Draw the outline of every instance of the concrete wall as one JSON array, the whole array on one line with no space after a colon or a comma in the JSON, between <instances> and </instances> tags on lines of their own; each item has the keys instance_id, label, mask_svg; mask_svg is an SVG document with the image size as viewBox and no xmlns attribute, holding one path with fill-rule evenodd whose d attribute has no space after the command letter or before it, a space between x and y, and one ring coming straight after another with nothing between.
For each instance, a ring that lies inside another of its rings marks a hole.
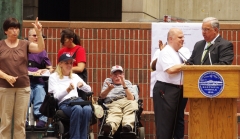
<instances>
[{"instance_id":1,"label":"concrete wall","mask_svg":"<svg viewBox=\"0 0 240 139\"><path fill-rule=\"evenodd\" d=\"M150 0L152 1L146 0L122 0L122 22L139 22L150 21L154 21L159 18L159 0Z\"/></svg>"},{"instance_id":2,"label":"concrete wall","mask_svg":"<svg viewBox=\"0 0 240 139\"><path fill-rule=\"evenodd\" d=\"M23 20L31 20L35 19L38 15L38 0L23 0L23 8L24 6L23 11Z\"/></svg>"},{"instance_id":3,"label":"concrete wall","mask_svg":"<svg viewBox=\"0 0 240 139\"><path fill-rule=\"evenodd\" d=\"M169 15L182 18L191 20L192 21L200 21L204 18L209 16L213 16L218 18L219 20L226 21L240 21L240 17L239 15L240 11L239 9L240 1L238 0L227 0L229 1L221 0L123 0L122 15L122 21L124 22L129 20L130 21L153 21L157 19L163 20L164 15Z\"/></svg>"},{"instance_id":4,"label":"concrete wall","mask_svg":"<svg viewBox=\"0 0 240 139\"><path fill-rule=\"evenodd\" d=\"M220 20L224 20L233 21L240 20L240 16L239 15L240 11L239 9L240 1L238 0L227 0L229 1L221 0L160 0L160 17L162 17L165 15L170 15L187 19L194 20L201 20L206 17L211 16L216 17Z\"/></svg>"}]
</instances>

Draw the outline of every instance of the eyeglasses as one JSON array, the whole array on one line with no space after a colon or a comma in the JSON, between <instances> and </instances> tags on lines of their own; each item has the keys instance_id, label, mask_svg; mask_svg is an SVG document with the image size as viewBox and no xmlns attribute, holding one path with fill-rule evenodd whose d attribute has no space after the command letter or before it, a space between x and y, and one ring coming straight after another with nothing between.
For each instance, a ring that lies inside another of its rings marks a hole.
<instances>
[{"instance_id":1,"label":"eyeglasses","mask_svg":"<svg viewBox=\"0 0 240 139\"><path fill-rule=\"evenodd\" d=\"M36 34L35 34L31 35L28 36L38 37L37 36Z\"/></svg>"},{"instance_id":2,"label":"eyeglasses","mask_svg":"<svg viewBox=\"0 0 240 139\"><path fill-rule=\"evenodd\" d=\"M202 28L202 31L204 32L208 32L213 29L210 28Z\"/></svg>"}]
</instances>

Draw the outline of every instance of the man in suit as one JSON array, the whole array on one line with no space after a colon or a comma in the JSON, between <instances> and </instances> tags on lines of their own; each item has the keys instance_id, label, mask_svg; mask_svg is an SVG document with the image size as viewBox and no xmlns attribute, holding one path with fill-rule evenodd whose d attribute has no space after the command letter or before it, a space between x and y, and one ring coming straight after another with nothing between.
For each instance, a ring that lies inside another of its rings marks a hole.
<instances>
[{"instance_id":1,"label":"man in suit","mask_svg":"<svg viewBox=\"0 0 240 139\"><path fill-rule=\"evenodd\" d=\"M188 65L189 64L200 65L231 65L234 57L233 48L233 44L230 42L222 38L219 34L219 29L220 31L219 24L218 19L217 19L213 17L208 17L203 20L202 29L202 34L204 38L205 39L200 41L195 44L191 57L187 60Z\"/></svg>"}]
</instances>

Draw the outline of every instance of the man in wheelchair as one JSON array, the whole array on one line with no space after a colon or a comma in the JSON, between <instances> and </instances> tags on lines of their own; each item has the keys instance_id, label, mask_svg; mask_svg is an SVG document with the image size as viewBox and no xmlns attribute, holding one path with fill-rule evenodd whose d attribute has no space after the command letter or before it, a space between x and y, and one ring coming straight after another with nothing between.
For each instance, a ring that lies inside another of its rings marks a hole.
<instances>
[{"instance_id":1,"label":"man in wheelchair","mask_svg":"<svg viewBox=\"0 0 240 139\"><path fill-rule=\"evenodd\" d=\"M88 133L88 127L92 114L92 109L90 105L81 106L79 105L71 105L71 103L76 102L80 102L84 101L82 98L78 97L78 95L77 88L84 91L85 92L89 92L91 91L91 87L84 82L77 74L72 73L72 68L73 58L68 54L62 54L59 59L59 62L55 72L49 76L49 86L48 91L49 93L53 93L54 97L58 99L58 103L59 109L63 111L63 113L69 117L70 119L70 130L69 128L70 139L87 139Z\"/></svg>"},{"instance_id":2,"label":"man in wheelchair","mask_svg":"<svg viewBox=\"0 0 240 139\"><path fill-rule=\"evenodd\" d=\"M108 114L106 119L106 123L103 126L102 135L107 136L111 136L116 132L120 125L122 125L122 132L128 133L133 131L135 119L135 112L138 108L138 104L136 100L135 101L134 92L132 87L132 83L128 80L125 80L124 75L123 69L121 66L117 65L112 67L111 72L110 78L106 78L103 84L102 90L100 95L101 99L104 99L104 103L108 108Z\"/></svg>"}]
</instances>

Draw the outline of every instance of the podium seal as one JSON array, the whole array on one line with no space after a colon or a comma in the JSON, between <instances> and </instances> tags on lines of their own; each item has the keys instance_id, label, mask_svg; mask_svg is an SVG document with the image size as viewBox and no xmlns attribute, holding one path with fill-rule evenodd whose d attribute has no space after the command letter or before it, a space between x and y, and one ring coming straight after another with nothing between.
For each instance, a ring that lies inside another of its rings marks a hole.
<instances>
[{"instance_id":1,"label":"podium seal","mask_svg":"<svg viewBox=\"0 0 240 139\"><path fill-rule=\"evenodd\" d=\"M205 96L211 98L213 98L219 95L223 91L224 87L224 80L221 75L217 72L213 71L206 71L208 72L204 72L200 77L198 81L198 87L200 92Z\"/></svg>"}]
</instances>

